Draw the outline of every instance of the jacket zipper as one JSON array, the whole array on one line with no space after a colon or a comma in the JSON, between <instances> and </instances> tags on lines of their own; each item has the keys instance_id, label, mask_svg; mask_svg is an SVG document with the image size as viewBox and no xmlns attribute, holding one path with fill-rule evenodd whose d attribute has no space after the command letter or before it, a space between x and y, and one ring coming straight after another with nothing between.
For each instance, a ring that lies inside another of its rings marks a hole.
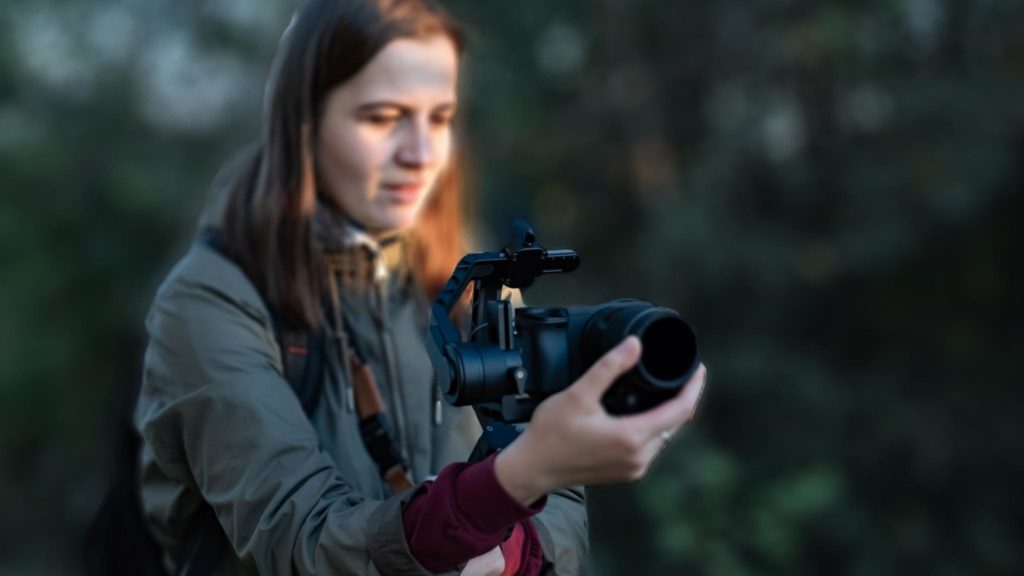
<instances>
[{"instance_id":1,"label":"jacket zipper","mask_svg":"<svg viewBox=\"0 0 1024 576\"><path fill-rule=\"evenodd\" d=\"M392 411L394 415L396 429L399 441L399 446L403 456L412 469L412 461L409 456L409 452L406 434L405 409L405 398L398 379L393 339L391 332L388 310L388 285L389 277L388 270L380 259L380 254L375 254L374 259L375 268L374 285L376 291L378 322L381 344L385 359L385 371L394 405Z\"/></svg>"}]
</instances>

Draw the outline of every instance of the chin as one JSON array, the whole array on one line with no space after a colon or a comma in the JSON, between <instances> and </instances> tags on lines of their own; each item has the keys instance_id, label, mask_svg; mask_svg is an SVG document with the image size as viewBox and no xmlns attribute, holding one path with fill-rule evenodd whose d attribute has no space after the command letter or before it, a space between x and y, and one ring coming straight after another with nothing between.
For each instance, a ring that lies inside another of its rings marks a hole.
<instances>
[{"instance_id":1,"label":"chin","mask_svg":"<svg viewBox=\"0 0 1024 576\"><path fill-rule=\"evenodd\" d=\"M373 227L378 233L385 234L401 232L410 228L416 223L418 212L403 212L399 213L383 214L376 218Z\"/></svg>"}]
</instances>

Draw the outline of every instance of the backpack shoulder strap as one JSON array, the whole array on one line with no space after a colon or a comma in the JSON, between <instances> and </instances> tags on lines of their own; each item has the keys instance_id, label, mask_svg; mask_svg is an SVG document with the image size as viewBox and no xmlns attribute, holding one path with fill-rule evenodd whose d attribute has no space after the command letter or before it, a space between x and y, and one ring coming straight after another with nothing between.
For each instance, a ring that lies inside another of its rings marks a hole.
<instances>
[{"instance_id":1,"label":"backpack shoulder strap","mask_svg":"<svg viewBox=\"0 0 1024 576\"><path fill-rule=\"evenodd\" d=\"M322 333L283 330L275 322L275 336L280 346L284 375L300 402L306 415L311 417L317 408L322 393L323 383L323 349L324 341Z\"/></svg>"},{"instance_id":2,"label":"backpack shoulder strap","mask_svg":"<svg viewBox=\"0 0 1024 576\"><path fill-rule=\"evenodd\" d=\"M271 316L275 339L279 346L282 363L283 375L300 401L306 416L312 416L318 405L323 386L323 350L324 338L322 333L297 330L289 328L275 309L264 301ZM230 260L221 231L210 226L200 230L199 242Z\"/></svg>"}]
</instances>

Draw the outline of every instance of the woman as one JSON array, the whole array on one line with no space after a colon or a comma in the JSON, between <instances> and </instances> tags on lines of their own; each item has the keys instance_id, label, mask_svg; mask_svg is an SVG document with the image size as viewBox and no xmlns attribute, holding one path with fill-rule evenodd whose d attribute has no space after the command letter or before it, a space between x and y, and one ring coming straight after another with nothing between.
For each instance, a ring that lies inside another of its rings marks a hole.
<instances>
[{"instance_id":1,"label":"woman","mask_svg":"<svg viewBox=\"0 0 1024 576\"><path fill-rule=\"evenodd\" d=\"M527 432L500 454L474 464L462 463L472 444L471 415L449 408L435 421L431 370L424 346L425 300L434 296L463 251L456 156L452 133L461 35L444 13L429 0L308 0L284 35L268 84L263 132L258 143L233 163L215 183L223 200L205 219L217 241L198 242L162 284L147 321L150 338L136 422L143 436L142 493L146 519L172 573L184 573L208 562L219 574L419 574L463 569L466 574L580 573L586 561L586 512L578 485L638 480L672 433L689 418L704 381L702 370L680 396L647 413L627 418L610 418L599 405L602 392L640 357L639 343L632 337L606 355L570 388L540 405ZM279 348L280 325L325 335L322 390L309 416L284 377L286 359ZM394 422L392 444L412 489L383 478L358 429L369 388Z\"/></svg>"}]
</instances>

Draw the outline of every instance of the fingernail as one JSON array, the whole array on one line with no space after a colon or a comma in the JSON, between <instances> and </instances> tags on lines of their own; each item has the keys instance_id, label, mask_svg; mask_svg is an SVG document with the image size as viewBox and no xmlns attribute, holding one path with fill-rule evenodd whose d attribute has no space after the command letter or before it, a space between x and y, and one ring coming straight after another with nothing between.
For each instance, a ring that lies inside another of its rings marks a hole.
<instances>
[{"instance_id":1,"label":"fingernail","mask_svg":"<svg viewBox=\"0 0 1024 576\"><path fill-rule=\"evenodd\" d=\"M639 339L635 336L631 335L624 339L619 351L621 356L626 357L631 355L634 348L639 347L640 343ZM636 343L630 343L630 341L634 341Z\"/></svg>"},{"instance_id":2,"label":"fingernail","mask_svg":"<svg viewBox=\"0 0 1024 576\"><path fill-rule=\"evenodd\" d=\"M706 367L705 368L704 380L699 392L698 391L698 396L694 403L693 408L694 415L696 415L699 408L705 391L707 386L709 373Z\"/></svg>"}]
</instances>

